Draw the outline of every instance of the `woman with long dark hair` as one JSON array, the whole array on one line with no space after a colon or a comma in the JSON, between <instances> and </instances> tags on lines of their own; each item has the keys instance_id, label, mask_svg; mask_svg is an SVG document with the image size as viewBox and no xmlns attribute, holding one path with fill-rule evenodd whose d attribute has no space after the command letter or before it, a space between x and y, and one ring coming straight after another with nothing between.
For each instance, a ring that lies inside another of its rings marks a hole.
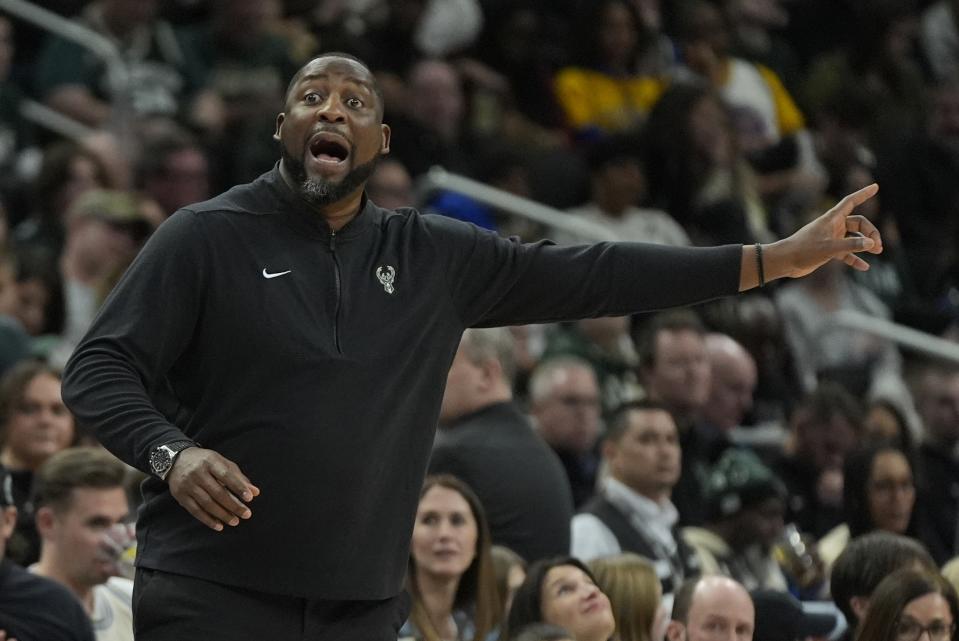
<instances>
[{"instance_id":1,"label":"woman with long dark hair","mask_svg":"<svg viewBox=\"0 0 959 641\"><path fill-rule=\"evenodd\" d=\"M577 641L606 641L612 637L616 627L609 599L597 585L593 575L587 566L574 557L556 557L535 562L529 567L526 580L515 593L509 615L507 628L510 634L515 634L532 624L545 623L562 627L569 631Z\"/></svg>"},{"instance_id":2,"label":"woman with long dark hair","mask_svg":"<svg viewBox=\"0 0 959 641\"><path fill-rule=\"evenodd\" d=\"M819 552L827 566L831 566L850 540L871 531L880 530L921 539L919 520L916 510L916 491L912 464L909 458L903 451L893 444L875 444L855 451L848 455L844 463L843 508L848 520L825 535L818 545Z\"/></svg>"},{"instance_id":3,"label":"woman with long dark hair","mask_svg":"<svg viewBox=\"0 0 959 641\"><path fill-rule=\"evenodd\" d=\"M483 641L495 637L502 615L490 550L490 535L484 511L476 495L465 483L450 475L437 475L426 478L422 489L415 520L407 580L407 588L412 598L411 616L398 636L423 641Z\"/></svg>"}]
</instances>

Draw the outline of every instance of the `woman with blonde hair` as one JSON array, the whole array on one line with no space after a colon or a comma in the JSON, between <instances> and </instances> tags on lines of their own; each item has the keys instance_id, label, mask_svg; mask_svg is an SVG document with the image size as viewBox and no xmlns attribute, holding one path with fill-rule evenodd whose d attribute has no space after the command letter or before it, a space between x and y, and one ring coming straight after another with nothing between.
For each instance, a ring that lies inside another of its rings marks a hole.
<instances>
[{"instance_id":1,"label":"woman with blonde hair","mask_svg":"<svg viewBox=\"0 0 959 641\"><path fill-rule=\"evenodd\" d=\"M621 641L657 641L663 638L668 618L662 603L661 583L649 561L634 553L625 553L593 560L589 564L599 587L609 598L616 624L616 640Z\"/></svg>"},{"instance_id":2,"label":"woman with blonde hair","mask_svg":"<svg viewBox=\"0 0 959 641\"><path fill-rule=\"evenodd\" d=\"M420 641L486 641L497 637L502 614L490 550L491 546L488 526L483 508L475 493L462 481L450 475L435 475L425 479L415 519L407 581L407 588L412 598L411 616L399 633L399 638Z\"/></svg>"}]
</instances>

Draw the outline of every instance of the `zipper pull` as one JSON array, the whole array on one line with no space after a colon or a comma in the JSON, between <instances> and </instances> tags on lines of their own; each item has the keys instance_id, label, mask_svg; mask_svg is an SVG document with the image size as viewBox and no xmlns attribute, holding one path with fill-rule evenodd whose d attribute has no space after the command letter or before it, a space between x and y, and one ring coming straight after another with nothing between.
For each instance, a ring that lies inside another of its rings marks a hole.
<instances>
[{"instance_id":1,"label":"zipper pull","mask_svg":"<svg viewBox=\"0 0 959 641\"><path fill-rule=\"evenodd\" d=\"M331 230L330 235L330 247L331 251L335 251L335 244L336 232L335 230Z\"/></svg>"}]
</instances>

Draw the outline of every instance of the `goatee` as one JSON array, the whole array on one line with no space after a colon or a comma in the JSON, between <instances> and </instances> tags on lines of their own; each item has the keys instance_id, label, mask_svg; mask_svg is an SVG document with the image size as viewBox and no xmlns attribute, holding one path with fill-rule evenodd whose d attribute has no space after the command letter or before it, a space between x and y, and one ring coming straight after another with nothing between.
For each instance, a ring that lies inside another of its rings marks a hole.
<instances>
[{"instance_id":1,"label":"goatee","mask_svg":"<svg viewBox=\"0 0 959 641\"><path fill-rule=\"evenodd\" d=\"M308 177L305 168L304 162L290 154L284 145L281 145L281 157L285 168L297 187L298 194L313 205L323 206L338 202L363 185L371 176L379 160L379 155L375 155L370 161L353 167L341 180L337 181Z\"/></svg>"}]
</instances>

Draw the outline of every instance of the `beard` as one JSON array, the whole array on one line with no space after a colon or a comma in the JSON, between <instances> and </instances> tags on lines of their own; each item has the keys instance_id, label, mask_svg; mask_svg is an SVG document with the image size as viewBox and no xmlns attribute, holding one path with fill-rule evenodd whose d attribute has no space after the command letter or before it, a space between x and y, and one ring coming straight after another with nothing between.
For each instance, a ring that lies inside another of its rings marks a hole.
<instances>
[{"instance_id":1,"label":"beard","mask_svg":"<svg viewBox=\"0 0 959 641\"><path fill-rule=\"evenodd\" d=\"M281 156L284 166L295 183L298 194L311 204L318 206L329 205L343 199L365 184L372 174L381 156L376 155L369 161L355 166L341 179L337 181L308 177L303 160L295 157L287 150L286 146L281 144ZM351 159L355 151L355 147L350 154Z\"/></svg>"}]
</instances>

